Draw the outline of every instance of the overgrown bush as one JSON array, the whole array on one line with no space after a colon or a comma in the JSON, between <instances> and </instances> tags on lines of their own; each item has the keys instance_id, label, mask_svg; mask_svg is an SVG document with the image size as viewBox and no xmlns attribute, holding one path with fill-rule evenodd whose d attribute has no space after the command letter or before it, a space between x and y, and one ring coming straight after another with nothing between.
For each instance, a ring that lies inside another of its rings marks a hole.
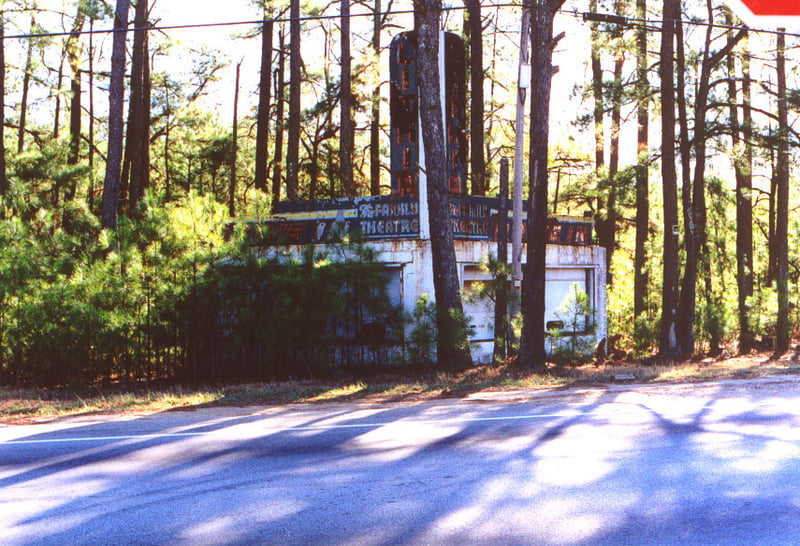
<instances>
[{"instance_id":1,"label":"overgrown bush","mask_svg":"<svg viewBox=\"0 0 800 546\"><path fill-rule=\"evenodd\" d=\"M225 209L208 197L192 194L182 203L143 207L142 218L135 224L123 217L116 232L103 232L96 217L79 201L67 201L48 210L36 201L14 201L12 215L0 222L0 380L2 384L49 386L128 380L146 381L171 378L181 366L184 347L177 303L185 300L206 268L225 247L221 237Z\"/></svg>"},{"instance_id":2,"label":"overgrown bush","mask_svg":"<svg viewBox=\"0 0 800 546\"><path fill-rule=\"evenodd\" d=\"M549 332L551 357L555 362L570 363L581 363L589 360L595 348L594 329L595 327L591 318L592 312L588 296L584 291L580 289L578 283L573 283L568 296L554 314L564 326L560 328L552 328Z\"/></svg>"},{"instance_id":3,"label":"overgrown bush","mask_svg":"<svg viewBox=\"0 0 800 546\"><path fill-rule=\"evenodd\" d=\"M225 242L222 236L227 218L223 207L211 196L190 192L186 199L165 204L143 201L135 221L122 216L115 232L102 231L97 217L82 202L69 200L48 210L36 200L17 200L12 190L4 201L13 211L0 224L0 385L39 386L85 385L100 382L146 382L167 380L210 381L261 379L321 372L333 362L356 366L371 360L391 361L390 347L402 344L401 314L387 303L385 275L370 248L355 242L326 253L310 248L299 261L284 255L257 256L240 233Z\"/></svg>"},{"instance_id":4,"label":"overgrown bush","mask_svg":"<svg viewBox=\"0 0 800 546\"><path fill-rule=\"evenodd\" d=\"M405 358L406 362L414 366L424 368L433 366L436 361L436 342L437 338L436 319L436 303L430 302L427 294L421 294L417 300L411 316L406 318L410 325L410 329L406 346Z\"/></svg>"},{"instance_id":5,"label":"overgrown bush","mask_svg":"<svg viewBox=\"0 0 800 546\"><path fill-rule=\"evenodd\" d=\"M402 343L402 328L399 310L391 306L386 295L386 279L372 249L360 244L341 245L337 255L311 247L306 248L300 260L274 250L269 256L257 256L247 248L211 268L192 297L185 303L189 340L188 371L193 379L216 380L222 378L242 380L305 376L329 372L337 366L361 366L376 360L391 361L381 350Z\"/></svg>"}]
</instances>

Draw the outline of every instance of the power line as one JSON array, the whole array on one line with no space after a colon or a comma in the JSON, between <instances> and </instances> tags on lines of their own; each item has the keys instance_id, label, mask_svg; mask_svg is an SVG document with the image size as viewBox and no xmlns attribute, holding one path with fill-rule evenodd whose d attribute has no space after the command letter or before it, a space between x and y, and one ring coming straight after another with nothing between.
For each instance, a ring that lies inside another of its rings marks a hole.
<instances>
[{"instance_id":1,"label":"power line","mask_svg":"<svg viewBox=\"0 0 800 546\"><path fill-rule=\"evenodd\" d=\"M750 33L772 34L776 35L780 34L790 37L800 37L800 33L791 33L784 30L778 30L748 27L745 25L729 25L691 20L644 19L620 16L615 14L569 11L561 11L561 13L566 13L576 17L581 17L585 21L599 22L621 26L644 26L653 31L660 31L664 23L671 22L688 26L709 27L722 30L736 30L747 29Z\"/></svg>"},{"instance_id":2,"label":"power line","mask_svg":"<svg viewBox=\"0 0 800 546\"><path fill-rule=\"evenodd\" d=\"M138 27L119 29L99 29L76 32L64 31L60 32L8 35L4 36L4 40L70 36L77 35L102 34L111 34L119 32L140 31L161 31L181 29L191 29L250 25L259 26L266 22L264 18L255 20L177 25ZM336 19L340 19L341 15L322 15L304 16L297 18L288 17L269 19L274 23L288 23L294 21L303 22ZM396 15L413 14L414 10L383 11L378 15L382 17ZM364 17L374 17L375 13L357 13L350 14L349 18ZM497 4L484 7L508 7L512 6L520 7L516 4ZM443 11L465 10L465 7L453 7L451 8L443 8Z\"/></svg>"},{"instance_id":3,"label":"power line","mask_svg":"<svg viewBox=\"0 0 800 546\"><path fill-rule=\"evenodd\" d=\"M255 20L191 24L125 28L121 29L103 29L83 30L79 32L64 31L60 32L36 33L5 35L2 40L45 38L73 36L111 34L119 32L144 32L189 29L199 29L248 25L259 26L265 22L264 18ZM663 19L643 19L620 16L615 14L587 12L580 12L576 10L559 10L560 13L589 21L599 22L621 26L643 26L652 31L660 31L664 23L670 21ZM723 30L738 30L744 28L753 33L774 34L781 34L791 37L800 37L800 33L790 33L783 31L695 21L691 20L677 20L671 21L685 25L717 28ZM341 19L340 13L333 15L313 15L296 18L286 17L270 19L274 23L289 23L296 20L302 22ZM521 4L507 3L485 4L480 7L489 9L498 8L524 8ZM377 15L383 18L388 16L413 14L415 10L399 10L383 12ZM465 6L442 7L442 11L463 11L469 9ZM349 15L349 18L374 17L376 13L357 13Z\"/></svg>"}]
</instances>

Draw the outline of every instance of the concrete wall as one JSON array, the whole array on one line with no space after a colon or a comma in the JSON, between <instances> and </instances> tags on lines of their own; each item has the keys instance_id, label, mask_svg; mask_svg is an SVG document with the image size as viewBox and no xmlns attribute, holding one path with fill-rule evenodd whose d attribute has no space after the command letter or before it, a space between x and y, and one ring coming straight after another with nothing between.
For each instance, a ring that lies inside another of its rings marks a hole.
<instances>
[{"instance_id":1,"label":"concrete wall","mask_svg":"<svg viewBox=\"0 0 800 546\"><path fill-rule=\"evenodd\" d=\"M568 297L570 290L575 283L587 293L593 314L590 318L592 329L582 337L592 347L605 337L607 332L605 250L601 247L589 246L548 245L546 257L547 275L546 279L547 321L559 320L558 311ZM421 294L428 294L430 301L434 300L431 245L429 240L419 239L402 239L400 240L372 241L369 245L379 251L379 260L400 277L399 282L394 282L389 285L402 293L392 295L392 300L401 302L405 310L412 312ZM475 283L490 280L490 275L482 270L481 265L489 254L497 255L497 244L487 241L455 240L456 257L462 288L468 291ZM474 332L472 344L474 360L479 363L491 363L493 346L494 310L491 301L467 301L465 305L465 312L470 317ZM295 245L280 248L294 255L299 256L303 246ZM339 245L330 245L331 255L337 255L344 248Z\"/></svg>"}]
</instances>

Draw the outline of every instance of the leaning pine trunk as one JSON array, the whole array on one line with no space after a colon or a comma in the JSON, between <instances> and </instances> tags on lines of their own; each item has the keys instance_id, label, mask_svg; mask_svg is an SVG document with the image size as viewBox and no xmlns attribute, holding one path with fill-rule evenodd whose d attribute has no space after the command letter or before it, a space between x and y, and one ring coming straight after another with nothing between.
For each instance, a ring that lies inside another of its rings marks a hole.
<instances>
[{"instance_id":1,"label":"leaning pine trunk","mask_svg":"<svg viewBox=\"0 0 800 546\"><path fill-rule=\"evenodd\" d=\"M125 45L129 6L129 0L117 0L114 27L115 31L112 42L111 75L109 86L108 148L101 214L103 227L109 229L117 229L118 203L120 185L120 171L122 159L123 133L123 117L125 62Z\"/></svg>"}]
</instances>

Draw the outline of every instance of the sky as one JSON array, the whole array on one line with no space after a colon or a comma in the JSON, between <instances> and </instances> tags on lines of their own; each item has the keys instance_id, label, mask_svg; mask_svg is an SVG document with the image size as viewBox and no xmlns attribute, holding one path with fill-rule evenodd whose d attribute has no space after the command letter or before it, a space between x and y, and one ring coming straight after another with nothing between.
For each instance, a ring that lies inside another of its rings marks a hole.
<instances>
[{"instance_id":1,"label":"sky","mask_svg":"<svg viewBox=\"0 0 800 546\"><path fill-rule=\"evenodd\" d=\"M182 44L195 48L206 47L213 50L219 50L222 56L230 61L231 66L227 70L231 75L224 74L221 78L233 81L235 64L242 59L242 89L248 92L256 92L258 84L260 41L256 39L245 40L233 38L234 36L254 31L255 26L225 26L184 29L174 29L167 31L170 38ZM258 9L247 0L225 0L224 11L220 10L220 0L156 0L152 17L160 19L159 26L188 25L259 20L261 16ZM233 89L229 86L217 85L209 101L212 105L221 108L232 105ZM168 59L167 71L180 70L186 66L187 61L186 54L177 53Z\"/></svg>"},{"instance_id":2,"label":"sky","mask_svg":"<svg viewBox=\"0 0 800 546\"><path fill-rule=\"evenodd\" d=\"M233 65L243 58L242 73L242 91L256 93L258 82L260 43L257 39L245 40L232 38L232 36L248 32L254 27L247 26L218 27L168 31L171 38L184 44L196 46L203 45L220 51ZM224 12L220 14L219 1L209 0L157 0L153 15L161 18L160 26L258 20L261 11L247 0L227 0ZM583 63L587 49L581 47L581 40L574 40L574 34L581 31L583 26L576 17L564 16L559 18L556 26L568 32L569 37L561 42L556 52L556 62L560 67L560 72L553 80L553 95L562 98L569 96L574 85L585 77ZM232 90L220 88L216 92L216 101L219 106L230 103ZM309 36L304 36L304 57L314 57L318 46L308 43ZM554 111L554 123L566 122L563 102ZM187 60L180 56L175 56L169 61L179 68ZM519 26L519 22L515 20L500 22L516 30ZM405 9L410 2L397 1L393 9ZM388 59L384 64L382 78L388 79ZM444 2L459 6L463 5L460 0L456 2ZM578 8L583 2L579 1L570 3ZM353 6L353 13L359 11L359 7ZM232 77L234 67L229 68Z\"/></svg>"},{"instance_id":3,"label":"sky","mask_svg":"<svg viewBox=\"0 0 800 546\"><path fill-rule=\"evenodd\" d=\"M580 149L592 149L594 136L589 130L581 132L572 124L580 110L585 108L574 89L590 79L586 61L589 55L589 28L579 15L563 13L556 16L555 33L564 32L565 36L554 51L554 63L559 69L552 81L551 122L551 142L576 141ZM256 39L245 40L232 37L251 31L254 27L246 25L168 31L171 38L195 47L202 45L218 50L231 62L212 92L204 101L216 110L225 122L232 118L233 82L236 61L242 60L240 114L255 107L260 65L260 41ZM156 0L154 16L161 18L160 26L260 20L261 11L248 0L226 0L224 12L220 13L218 0ZM507 42L500 45L511 51L512 62L505 68L504 85L496 89L498 99L507 102L507 118L513 123L518 52L518 35L501 38ZM631 145L622 145L622 164L636 162L636 128L634 122L623 127L621 139ZM319 50L322 46L312 32L303 35L303 58L310 63L319 56ZM498 24L507 29L518 31L520 24L517 16L504 9ZM588 10L588 0L568 0L563 8L580 12ZM460 13L452 12L444 15L446 25L454 30L460 30ZM187 60L176 54L168 60L179 71ZM395 0L392 10L410 9L410 0ZM388 80L388 54L384 54L381 67L383 80ZM444 5L463 7L463 0L444 0ZM491 2L484 2L484 16L492 14ZM399 24L409 27L413 24L410 16L405 16ZM354 19L353 25L370 24L368 18ZM352 13L365 12L365 8L352 5ZM337 14L336 5L329 8L328 13ZM491 37L487 37L485 46L488 51ZM338 21L331 21L330 25L338 25Z\"/></svg>"},{"instance_id":4,"label":"sky","mask_svg":"<svg viewBox=\"0 0 800 546\"><path fill-rule=\"evenodd\" d=\"M165 30L167 38L184 46L197 48L204 47L218 51L227 66L219 75L220 79L205 100L208 107L217 111L221 121L227 123L232 117L233 81L236 62L242 60L242 72L240 116L251 110L255 105L260 65L260 39L242 39L241 35L256 31L257 25L245 25ZM589 28L580 17L565 11L581 12L588 10L588 0L568 0L564 7L565 12L556 16L555 33L564 31L566 35L559 43L554 55L554 63L560 70L554 77L551 106L551 137L554 142L574 138L583 142L592 139L591 131L579 131L572 123L580 110L585 111L587 107L574 92L575 87L584 84L590 78L586 61L589 55ZM226 0L223 4L217 0L156 0L152 15L160 26L187 25L260 20L261 10L248 0ZM501 37L507 50L511 51L502 89L496 89L498 99L506 101L513 113L514 89L516 82L516 46L513 35ZM191 61L191 55L185 47L175 47L169 55L156 57L154 70L177 74L187 69ZM303 36L303 56L310 65L320 58L320 33L309 33ZM515 16L503 11L499 24L510 29L519 29L519 23ZM627 123L623 128L623 141L635 141L635 123ZM623 157L623 162L633 162L635 154L635 145L622 147L628 157ZM452 13L445 16L450 19L449 28L459 29L460 14ZM110 47L109 35L101 35L97 40L98 45L106 50ZM410 0L395 0L393 10L410 8ZM381 66L383 80L388 79L388 56L384 55ZM445 5L463 6L462 0L445 0ZM64 6L63 0L41 0L41 2ZM19 25L23 31L27 31L27 20L23 16ZM107 20L97 24L97 28L107 28L111 23ZM490 14L489 2L484 2L484 15ZM363 12L365 8L353 5L353 13ZM367 23L368 19L354 19L354 25ZM328 11L332 14L337 13L335 4ZM364 43L354 43L354 48L363 47ZM331 20L329 28L334 28L337 22ZM58 21L49 26L58 29ZM409 16L405 24L410 25Z\"/></svg>"},{"instance_id":5,"label":"sky","mask_svg":"<svg viewBox=\"0 0 800 546\"><path fill-rule=\"evenodd\" d=\"M257 25L243 25L166 30L158 40L167 39L178 44L167 56L155 56L153 71L177 75L188 70L192 61L190 49L203 47L217 51L226 66L218 75L219 81L204 100L207 107L217 111L221 121L227 122L232 118L233 84L236 63L242 60L240 116L255 106L260 66L260 42L258 38L244 39L240 36L257 31ZM556 23L557 31L566 30L567 36L556 49L555 62L561 70L553 79L554 104L552 117L555 130L567 133L577 105L565 108L564 102L570 97L574 86L586 78L584 63L587 53L588 37L575 38L587 29L578 18L568 15L560 15ZM262 11L249 0L162 0L155 0L152 17L160 27L260 20ZM40 16L38 21L45 29L57 31L67 26L74 10L72 0L38 0L40 5L50 8L51 12L66 11L66 18L61 21L57 15ZM516 59L518 54L514 51L502 86L495 89L499 97L509 103L513 117L514 86L516 82ZM320 32L307 32L303 37L303 57L310 66L321 57ZM100 34L95 37L95 47L103 51L95 70L107 71L111 34ZM26 34L30 23L29 14L22 14L9 24L6 33ZM24 40L10 41L7 57L12 65L24 58ZM519 29L518 17L504 12L499 24L513 30ZM445 14L450 29L460 30L460 12ZM411 0L395 0L392 10L408 10L411 6ZM388 81L388 52L381 61L381 78ZM58 66L58 48L50 48L48 65ZM570 8L581 9L589 0L571 0L566 3ZM499 38L507 49L517 48L512 36ZM96 30L111 28L111 21L106 19L94 25ZM409 28L412 24L410 15L399 18L399 25ZM355 18L352 26L369 25L369 18ZM463 7L463 0L445 0L444 4ZM363 6L352 5L353 14L366 12ZM363 41L354 40L353 49L366 47ZM484 2L484 15L491 12L490 2ZM96 102L98 110L105 107L101 95ZM52 99L43 94L38 100L45 104ZM335 15L338 8L333 4L327 12ZM10 92L13 96L19 86L12 83ZM335 29L338 21L330 21L328 29ZM321 0L303 0L304 7L309 1L321 4ZM47 115L49 109L43 108L40 114ZM395 28L392 32L400 32L404 28Z\"/></svg>"}]
</instances>

